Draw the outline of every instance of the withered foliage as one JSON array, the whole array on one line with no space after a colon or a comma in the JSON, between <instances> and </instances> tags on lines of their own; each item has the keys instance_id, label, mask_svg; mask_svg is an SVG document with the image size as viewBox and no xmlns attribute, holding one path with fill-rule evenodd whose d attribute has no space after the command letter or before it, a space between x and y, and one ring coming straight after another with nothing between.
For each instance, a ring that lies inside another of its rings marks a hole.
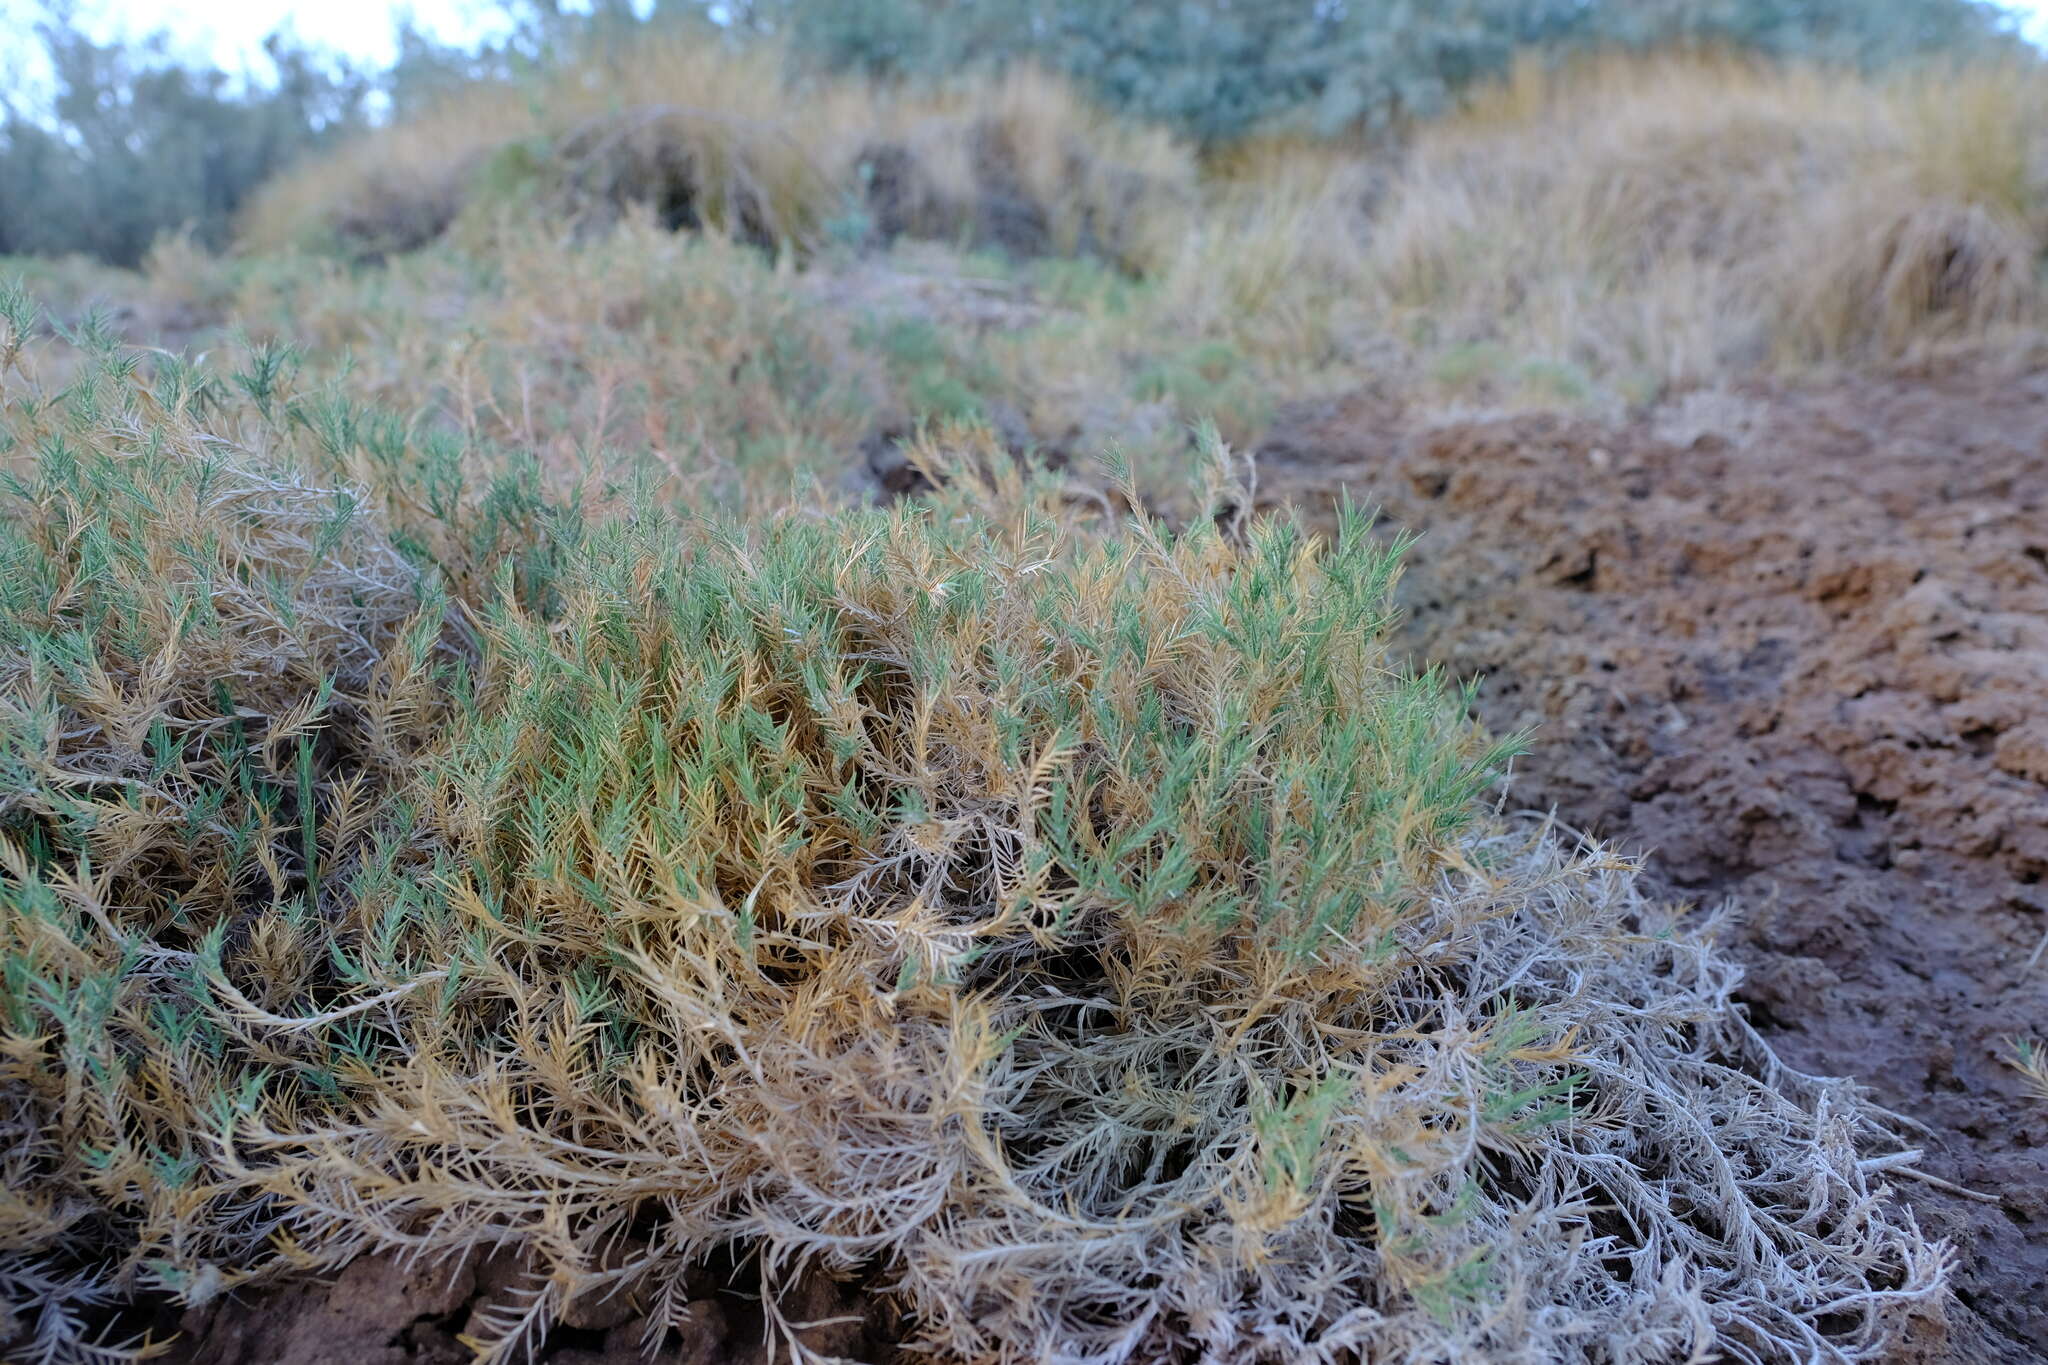
<instances>
[{"instance_id":1,"label":"withered foliage","mask_svg":"<svg viewBox=\"0 0 2048 1365\"><path fill-rule=\"evenodd\" d=\"M1883 1196L1884 1136L1848 1086L1786 1071L1729 1006L1735 974L1700 921L1647 899L1629 861L1500 814L1488 798L1509 749L1472 731L1455 688L1396 668L1381 645L1399 555L1355 512L1327 545L1282 521L1171 530L1027 479L1007 458L918 450L939 489L923 504L732 523L632 502L561 506L486 445L460 450L458 482L423 434L296 385L284 353L259 347L228 380L95 338L61 391L35 383L27 304L8 298L0 566L0 1274L14 1359L96 1361L146 1347L97 1337L107 1306L149 1291L189 1302L385 1248L432 1260L514 1250L532 1278L476 1340L483 1359L519 1358L571 1302L629 1295L658 1332L683 1310L686 1271L716 1253L757 1266L772 1330L800 1349L775 1293L812 1265L870 1276L939 1359L1121 1360L1859 1358L1882 1350L1905 1307L1937 1295L1946 1261Z\"/></svg>"}]
</instances>

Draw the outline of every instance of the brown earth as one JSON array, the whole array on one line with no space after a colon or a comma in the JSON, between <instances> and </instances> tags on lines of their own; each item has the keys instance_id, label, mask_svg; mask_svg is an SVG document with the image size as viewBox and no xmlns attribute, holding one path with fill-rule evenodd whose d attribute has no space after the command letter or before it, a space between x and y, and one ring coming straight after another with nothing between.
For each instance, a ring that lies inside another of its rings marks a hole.
<instances>
[{"instance_id":1,"label":"brown earth","mask_svg":"<svg viewBox=\"0 0 2048 1365\"><path fill-rule=\"evenodd\" d=\"M168 1365L464 1365L476 1355L463 1338L477 1334L487 1315L516 1313L540 1284L508 1255L457 1263L376 1254L359 1257L339 1272L218 1299L159 1325L158 1340L175 1331ZM622 1297L574 1304L535 1346L532 1359L552 1365L764 1365L791 1358L784 1341L770 1349L756 1283L745 1267L705 1266L690 1282L682 1324L662 1332L650 1354L648 1305ZM886 1302L813 1271L777 1299L780 1311L806 1349L826 1357L876 1362L891 1358L902 1327Z\"/></svg>"},{"instance_id":2,"label":"brown earth","mask_svg":"<svg viewBox=\"0 0 2048 1365\"><path fill-rule=\"evenodd\" d=\"M1515 805L1553 809L1568 826L1648 853L1648 871L1679 896L1743 907L1748 1009L1793 1066L1861 1078L1877 1102L1908 1118L1928 1174L1979 1193L1977 1200L1909 1179L1899 1189L1925 1230L1955 1244L1955 1303L1908 1357L1962 1362L2048 1359L2048 1109L2009 1063L2013 1038L2048 1031L2048 885L2048 375L1990 375L1959 366L1796 388L1761 386L1696 395L1622 426L1538 415L1430 425L1371 392L1291 414L1259 452L1260 500L1326 508L1340 486L1422 538L1408 561L1406 642L1417 656L1486 680L1479 713L1498 730L1540 726L1511 790Z\"/></svg>"}]
</instances>

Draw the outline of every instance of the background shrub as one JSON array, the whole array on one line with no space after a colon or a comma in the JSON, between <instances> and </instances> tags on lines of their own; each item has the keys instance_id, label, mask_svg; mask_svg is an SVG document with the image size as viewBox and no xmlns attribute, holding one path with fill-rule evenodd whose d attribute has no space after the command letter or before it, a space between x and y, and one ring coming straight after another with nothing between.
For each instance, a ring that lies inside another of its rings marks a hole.
<instances>
[{"instance_id":1,"label":"background shrub","mask_svg":"<svg viewBox=\"0 0 2048 1365\"><path fill-rule=\"evenodd\" d=\"M1504 74L1516 53L1708 44L1796 59L1879 66L1940 56L1975 58L2019 50L2000 11L1981 0L1654 0L1463 0L1447 5L1331 5L1315 0L976 0L972 2L759 0L736 4L669 0L639 19L627 4L599 4L586 16L541 3L513 3L514 37L470 53L443 48L406 26L391 72L356 72L273 37L274 79L252 84L170 58L164 40L97 45L59 15L41 29L57 86L48 110L5 102L0 130L0 253L81 253L132 266L159 235L185 231L218 250L252 191L307 155L345 142L368 125L373 106L409 130L357 164L329 163L317 175L354 180L326 229L361 256L412 248L442 232L468 200L471 180L510 144L541 137L543 157L579 204L668 200L672 217L779 241L812 233L834 215L857 149L817 147L819 129L876 130L873 120L820 108L821 87L752 77L707 96L695 87L746 67L735 46L793 51L803 67L857 72L889 84L934 87L986 67L1038 68L1070 82L1090 104L1157 125L1212 151L1255 132L1384 132L1449 109L1472 85ZM1032 194L1027 204L1063 249L1092 234L1113 256L1147 258L1126 241L1128 201L1153 192L1135 171L1156 177L1156 155L1104 154L1096 142L1136 136L1096 120L1075 135L1001 115L956 131L986 169L989 141L1007 142ZM253 240L272 247L307 229L307 215L283 206L314 192L303 183L259 212ZM961 177L921 158L905 205L915 214L959 190ZM948 213L948 231L982 214L979 236L1002 240L986 220L993 187L981 185L975 203ZM1013 147L1023 137L1066 144L1067 169ZM809 158L790 158L787 134L759 134L786 121L804 131ZM615 80L572 96L578 70L612 70ZM683 49L724 54L676 77ZM649 42L670 47L667 66L644 55ZM1002 84L988 97L1016 104Z\"/></svg>"},{"instance_id":2,"label":"background shrub","mask_svg":"<svg viewBox=\"0 0 2048 1365\"><path fill-rule=\"evenodd\" d=\"M1705 43L1793 58L1880 64L1944 53L1980 55L2008 44L2002 12L1977 0L1649 0L1464 0L1430 5L1330 4L1317 0L980 0L964 4L901 0L842 7L827 0L756 0L736 8L745 21L791 35L830 66L862 68L882 76L929 75L981 61L1031 60L1063 74L1112 109L1167 124L1210 146L1277 125L1328 134L1359 128L1383 128L1442 112L1471 84L1504 73L1515 53Z\"/></svg>"},{"instance_id":3,"label":"background shrub","mask_svg":"<svg viewBox=\"0 0 2048 1365\"><path fill-rule=\"evenodd\" d=\"M47 112L23 107L9 98L0 109L0 254L86 254L117 264L136 265L158 236L187 230L216 251L228 245L236 212L252 191L298 157L364 127L369 78L274 37L265 47L277 73L270 83L247 86L223 73L171 61L162 42L101 45L55 18L41 30L55 80L54 100Z\"/></svg>"}]
</instances>

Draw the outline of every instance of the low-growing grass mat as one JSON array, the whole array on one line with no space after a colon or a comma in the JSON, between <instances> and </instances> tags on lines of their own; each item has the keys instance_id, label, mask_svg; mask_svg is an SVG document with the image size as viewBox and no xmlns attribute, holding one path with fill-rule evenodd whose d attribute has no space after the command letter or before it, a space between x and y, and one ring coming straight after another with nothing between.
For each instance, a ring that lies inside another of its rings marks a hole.
<instances>
[{"instance_id":1,"label":"low-growing grass mat","mask_svg":"<svg viewBox=\"0 0 2048 1365\"><path fill-rule=\"evenodd\" d=\"M0 1278L23 1359L85 1360L106 1306L152 1291L188 1302L382 1248L438 1261L513 1249L532 1267L529 1292L471 1329L484 1359L517 1358L569 1304L622 1293L644 1306L655 1345L694 1264L728 1254L758 1265L770 1330L794 1336L774 1292L814 1264L875 1274L937 1359L1122 1360L1857 1358L1882 1351L1905 1309L1939 1294L1946 1257L1886 1201L1884 1136L1849 1086L1785 1070L1728 1004L1736 976L1701 919L1647 899L1628 860L1498 816L1490 794L1509 751L1465 722L1470 696L1394 667L1383 646L1398 555L1349 507L1326 542L1283 520L1199 519L1186 533L1080 506L995 459L931 469L938 493L890 510L815 510L752 525L667 513L625 494L562 502L505 453L465 448L294 384L277 351L259 350L225 378L81 336L88 359L56 393L32 382L27 304L9 297L0 606Z\"/></svg>"}]
</instances>

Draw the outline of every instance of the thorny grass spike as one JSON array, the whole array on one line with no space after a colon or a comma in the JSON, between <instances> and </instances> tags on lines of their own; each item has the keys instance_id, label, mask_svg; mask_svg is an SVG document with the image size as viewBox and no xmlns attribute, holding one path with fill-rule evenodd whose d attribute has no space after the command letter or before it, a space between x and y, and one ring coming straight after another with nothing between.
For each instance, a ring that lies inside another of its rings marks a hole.
<instances>
[{"instance_id":1,"label":"thorny grass spike","mask_svg":"<svg viewBox=\"0 0 2048 1365\"><path fill-rule=\"evenodd\" d=\"M1728 1003L1736 977L1710 932L1648 900L1627 860L1499 819L1485 797L1507 750L1468 726L1460 692L1394 666L1381 637L1398 558L1355 508L1327 544L1280 520L1176 530L926 436L938 488L926 503L734 524L600 497L552 503L483 443L458 452L464 481L421 484L432 437L369 412L322 418L288 365L246 360L236 390L180 372L167 405L149 367L104 351L54 397L10 360L4 421L15 467L0 520L0 1176L0 1284L31 1360L107 1359L90 1326L105 1304L148 1290L188 1303L384 1247L431 1259L512 1250L528 1268L522 1290L470 1324L483 1359L516 1359L582 1297L624 1293L660 1326L680 1320L690 1268L723 1251L758 1268L770 1330L798 1350L778 1295L808 1266L877 1276L940 1359L1663 1359L1707 1349L1737 1360L1875 1357L1946 1266L1859 1163L1883 1139L1850 1089L1781 1068Z\"/></svg>"}]
</instances>

